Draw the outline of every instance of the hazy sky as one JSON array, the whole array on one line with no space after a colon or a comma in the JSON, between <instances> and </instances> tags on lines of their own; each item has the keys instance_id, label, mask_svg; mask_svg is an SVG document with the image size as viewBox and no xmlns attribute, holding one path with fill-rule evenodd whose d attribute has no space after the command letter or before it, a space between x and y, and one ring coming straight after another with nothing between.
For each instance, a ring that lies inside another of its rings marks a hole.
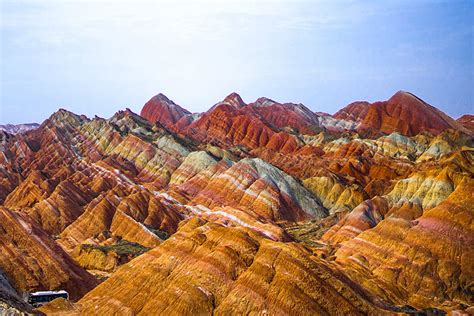
<instances>
[{"instance_id":1,"label":"hazy sky","mask_svg":"<svg viewBox=\"0 0 474 316\"><path fill-rule=\"evenodd\" d=\"M160 92L191 111L204 111L234 90L248 103L262 95L280 101L302 102L313 110L332 113L354 100L385 100L398 90L410 91L456 118L462 113L474 113L474 38L474 1L221 1L121 1L117 0L73 1L62 0L44 1L1 0L1 86L0 123L40 122L62 106L76 113L109 117L118 110L128 107L137 112L150 97Z\"/></svg>"}]
</instances>

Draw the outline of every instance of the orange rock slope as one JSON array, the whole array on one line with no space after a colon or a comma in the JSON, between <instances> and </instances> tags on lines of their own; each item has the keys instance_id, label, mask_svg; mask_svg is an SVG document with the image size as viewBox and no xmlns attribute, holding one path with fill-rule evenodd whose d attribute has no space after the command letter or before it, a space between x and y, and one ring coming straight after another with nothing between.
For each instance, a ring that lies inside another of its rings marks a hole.
<instances>
[{"instance_id":1,"label":"orange rock slope","mask_svg":"<svg viewBox=\"0 0 474 316\"><path fill-rule=\"evenodd\" d=\"M474 141L464 118L458 122L409 93L399 92L386 102L355 102L333 116L320 112L314 113L302 104L277 102L264 97L247 104L234 92L204 113L192 114L161 94L146 103L139 117L127 108L108 119L96 117L92 119L61 109L35 129L14 135L0 131L0 215L3 219L0 225L0 268L9 286L0 284L0 292L18 296L23 291L66 289L71 293L72 302L58 300L42 308L45 313L94 314L249 314L384 314L440 310L470 312L474 282L472 245L474 238L472 219Z\"/></svg>"},{"instance_id":2,"label":"orange rock slope","mask_svg":"<svg viewBox=\"0 0 474 316\"><path fill-rule=\"evenodd\" d=\"M367 201L357 207L324 235L321 239L336 247L335 259L351 277L387 300L422 307L429 305L450 307L460 304L473 305L472 287L474 276L473 262L474 254L472 247L474 240L474 214L472 206L474 195L473 167L474 151L464 151L453 155L434 166L423 166L424 170L418 171L406 179L398 181L391 192L384 196Z\"/></svg>"},{"instance_id":3,"label":"orange rock slope","mask_svg":"<svg viewBox=\"0 0 474 316\"><path fill-rule=\"evenodd\" d=\"M82 298L73 310L75 314L87 315L92 314L131 314L144 315L165 313L198 315L218 314L218 315L259 313L278 314L384 314L382 309L369 303L372 298L360 288L348 286L344 277L334 272L323 262L313 257L310 250L299 244L275 242L266 239L247 228L230 228L215 224L207 223L194 219L181 226L180 231L160 246L125 265L115 273L112 277ZM47 312L55 309L53 305L41 309Z\"/></svg>"}]
</instances>

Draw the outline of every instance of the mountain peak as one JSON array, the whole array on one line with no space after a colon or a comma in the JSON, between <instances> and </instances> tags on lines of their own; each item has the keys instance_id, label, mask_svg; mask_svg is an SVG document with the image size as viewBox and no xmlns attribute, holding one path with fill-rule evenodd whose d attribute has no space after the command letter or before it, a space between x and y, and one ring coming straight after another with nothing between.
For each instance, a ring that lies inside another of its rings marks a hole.
<instances>
[{"instance_id":1,"label":"mountain peak","mask_svg":"<svg viewBox=\"0 0 474 316\"><path fill-rule=\"evenodd\" d=\"M407 91L402 90L398 90L393 96L398 96L396 95L404 96L402 95L416 96L412 93Z\"/></svg>"},{"instance_id":2,"label":"mountain peak","mask_svg":"<svg viewBox=\"0 0 474 316\"><path fill-rule=\"evenodd\" d=\"M401 90L393 95L390 99L373 103L361 102L356 102L352 103L336 113L334 117L338 119L347 119L352 120L358 123L357 128L360 131L365 131L376 135L379 133L389 134L394 132L398 132L406 136L413 136L423 132L428 132L434 134L438 134L447 129L454 129L469 132L463 126L447 115L438 109L430 105L412 93Z\"/></svg>"},{"instance_id":3,"label":"mountain peak","mask_svg":"<svg viewBox=\"0 0 474 316\"><path fill-rule=\"evenodd\" d=\"M88 120L88 118L84 115L78 115L74 113L63 108L60 108L60 109L52 114L43 124L48 121L53 123L58 126L63 126L69 124L73 126L78 126L84 121Z\"/></svg>"},{"instance_id":4,"label":"mountain peak","mask_svg":"<svg viewBox=\"0 0 474 316\"><path fill-rule=\"evenodd\" d=\"M234 92L233 92L227 96L223 101L224 103L228 103L238 108L244 107L246 104L238 93Z\"/></svg>"},{"instance_id":5,"label":"mountain peak","mask_svg":"<svg viewBox=\"0 0 474 316\"><path fill-rule=\"evenodd\" d=\"M153 123L158 121L165 126L171 125L175 123L184 116L192 114L191 113L177 104L161 93L159 93L150 99L143 107L141 111L140 115L149 121Z\"/></svg>"},{"instance_id":6,"label":"mountain peak","mask_svg":"<svg viewBox=\"0 0 474 316\"><path fill-rule=\"evenodd\" d=\"M265 97L260 97L255 101L255 105L260 106L271 106L279 103L269 98Z\"/></svg>"},{"instance_id":7,"label":"mountain peak","mask_svg":"<svg viewBox=\"0 0 474 316\"><path fill-rule=\"evenodd\" d=\"M455 120L462 125L467 129L471 131L474 131L474 115L466 114Z\"/></svg>"},{"instance_id":8,"label":"mountain peak","mask_svg":"<svg viewBox=\"0 0 474 316\"><path fill-rule=\"evenodd\" d=\"M110 119L111 121L123 119L123 118L128 117L135 119L139 119L143 120L144 119L130 109L128 108L124 109L126 110L120 110L115 113Z\"/></svg>"},{"instance_id":9,"label":"mountain peak","mask_svg":"<svg viewBox=\"0 0 474 316\"><path fill-rule=\"evenodd\" d=\"M158 93L158 94L151 98L151 100L153 100L167 103L168 104L176 105L176 103L175 103L171 100L165 95L162 93Z\"/></svg>"},{"instance_id":10,"label":"mountain peak","mask_svg":"<svg viewBox=\"0 0 474 316\"><path fill-rule=\"evenodd\" d=\"M427 105L427 103L423 100L417 96L412 93L406 91L400 90L399 90L387 101L390 103L396 103L401 104L405 106L416 105Z\"/></svg>"}]
</instances>

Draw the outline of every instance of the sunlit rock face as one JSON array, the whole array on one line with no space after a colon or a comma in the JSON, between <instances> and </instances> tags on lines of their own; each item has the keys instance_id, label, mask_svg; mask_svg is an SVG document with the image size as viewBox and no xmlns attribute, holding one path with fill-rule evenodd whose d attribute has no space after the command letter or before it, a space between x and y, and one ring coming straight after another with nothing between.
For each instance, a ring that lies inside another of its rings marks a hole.
<instances>
[{"instance_id":1,"label":"sunlit rock face","mask_svg":"<svg viewBox=\"0 0 474 316\"><path fill-rule=\"evenodd\" d=\"M368 196L365 192L362 187L354 184L350 185L346 185L342 179L333 173L327 173L329 174L308 178L303 181L304 185L322 201L324 207L333 212L340 210L351 210L368 198Z\"/></svg>"},{"instance_id":2,"label":"sunlit rock face","mask_svg":"<svg viewBox=\"0 0 474 316\"><path fill-rule=\"evenodd\" d=\"M447 115L409 92L399 91L387 101L371 103L361 102L353 103L335 114L336 118L358 122L356 129L359 131L375 135L379 133L387 133L398 132L407 136L413 136L423 132L428 132L432 134L438 134L447 129L455 129L469 132L464 126Z\"/></svg>"},{"instance_id":3,"label":"sunlit rock face","mask_svg":"<svg viewBox=\"0 0 474 316\"><path fill-rule=\"evenodd\" d=\"M237 107L230 103L224 100L213 109L205 113L198 119L190 124L182 133L187 136L200 142L204 142L215 143L220 146L229 147L238 145L242 145L250 149L262 147L266 147L287 152L293 151L298 145L298 141L295 137L284 131L279 131L274 129L267 125L259 115L246 106L241 108Z\"/></svg>"},{"instance_id":4,"label":"sunlit rock face","mask_svg":"<svg viewBox=\"0 0 474 316\"><path fill-rule=\"evenodd\" d=\"M382 297L400 303L407 303L416 307L431 305L455 304L460 301L467 305L472 305L472 282L474 275L471 263L474 255L473 250L472 203L473 181L465 179L448 198L435 207L425 211L413 221L395 214L380 221L374 228L366 230L356 237L342 244L335 254L337 260L356 281L360 282Z\"/></svg>"},{"instance_id":5,"label":"sunlit rock face","mask_svg":"<svg viewBox=\"0 0 474 316\"><path fill-rule=\"evenodd\" d=\"M335 259L347 272L350 276L385 299L401 304L405 303L417 307L423 307L431 304L435 306L456 306L456 301L472 306L472 282L474 278L474 271L469 263L473 259L474 253L471 246L474 240L472 201L474 197L473 167L474 151L459 152L431 165L426 165L406 179L399 180L387 195L363 202L337 223L321 239L336 247Z\"/></svg>"},{"instance_id":6,"label":"sunlit rock face","mask_svg":"<svg viewBox=\"0 0 474 316\"><path fill-rule=\"evenodd\" d=\"M160 93L152 98L146 103L141 111L140 115L145 118L149 121L153 123L158 121L163 125L168 127L176 123L181 119L186 116L192 114L169 99L164 95Z\"/></svg>"},{"instance_id":7,"label":"sunlit rock face","mask_svg":"<svg viewBox=\"0 0 474 316\"><path fill-rule=\"evenodd\" d=\"M318 200L306 189L293 178L280 170L260 159L252 159L246 158L235 164L218 176L213 178L203 191L201 191L192 201L208 206L220 205L224 203L244 209L252 210L260 216L274 221L287 220L298 220L308 218L320 218L327 215L326 210L320 205Z\"/></svg>"},{"instance_id":8,"label":"sunlit rock face","mask_svg":"<svg viewBox=\"0 0 474 316\"><path fill-rule=\"evenodd\" d=\"M144 315L156 313L187 314L214 314L226 315L230 313L246 314L251 313L288 314L325 314L344 313L351 314L384 313L381 309L373 306L368 302L369 298L361 288L348 286L340 275L336 274L323 262L312 256L312 252L302 245L270 241L250 229L242 227L231 228L194 219L185 223L178 232L160 246L128 263L120 269L109 279L89 293L78 302L76 311L84 315L92 313L106 314L121 313L134 313Z\"/></svg>"},{"instance_id":9,"label":"sunlit rock face","mask_svg":"<svg viewBox=\"0 0 474 316\"><path fill-rule=\"evenodd\" d=\"M466 114L457 119L457 123L458 122L468 129L472 132L474 131L474 115L468 114Z\"/></svg>"},{"instance_id":10,"label":"sunlit rock face","mask_svg":"<svg viewBox=\"0 0 474 316\"><path fill-rule=\"evenodd\" d=\"M468 312L472 299L473 192L474 141L469 128L469 116L456 121L409 93L399 92L386 102L354 102L334 115L312 111L300 103L280 103L264 97L248 104L236 93L231 94L205 112L192 114L160 93L145 105L140 116L128 109L118 112L109 119L89 118L61 109L35 129L16 134L0 131L0 247L0 270L14 292L67 289L76 303L58 300L41 309L48 313L60 311L79 314L152 314L156 312L176 314L377 314L410 313L432 308Z\"/></svg>"}]
</instances>

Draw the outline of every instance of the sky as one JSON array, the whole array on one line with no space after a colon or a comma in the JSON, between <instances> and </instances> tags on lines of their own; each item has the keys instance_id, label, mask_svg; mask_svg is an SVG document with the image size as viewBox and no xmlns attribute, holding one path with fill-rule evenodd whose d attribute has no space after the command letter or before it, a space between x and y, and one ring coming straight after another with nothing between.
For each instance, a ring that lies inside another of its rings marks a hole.
<instances>
[{"instance_id":1,"label":"sky","mask_svg":"<svg viewBox=\"0 0 474 316\"><path fill-rule=\"evenodd\" d=\"M281 102L303 103L314 111L333 113L351 102L358 100L376 101L385 100L399 90L409 91L456 118L465 113L474 113L474 1L340 1L226 0L163 1L77 0L1 0L0 28L1 40L0 71L0 124L11 123L42 122L60 107L89 116L111 117L116 111L127 107L138 113L145 102L160 92L192 112L205 111L233 91L238 92L247 103L264 96Z\"/></svg>"}]
</instances>

